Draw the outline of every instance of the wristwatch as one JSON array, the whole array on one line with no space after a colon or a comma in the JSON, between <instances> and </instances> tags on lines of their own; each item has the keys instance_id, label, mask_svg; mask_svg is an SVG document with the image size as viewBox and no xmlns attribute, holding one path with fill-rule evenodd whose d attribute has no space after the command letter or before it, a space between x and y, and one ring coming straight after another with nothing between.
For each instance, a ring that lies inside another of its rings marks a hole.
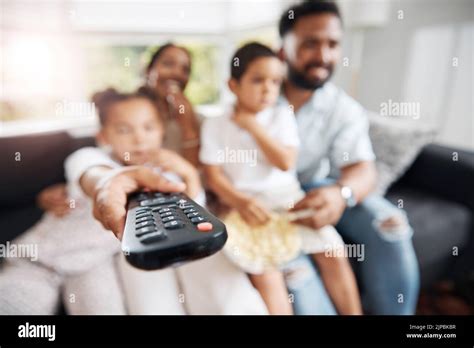
<instances>
[{"instance_id":1,"label":"wristwatch","mask_svg":"<svg viewBox=\"0 0 474 348\"><path fill-rule=\"evenodd\" d=\"M340 192L342 197L346 203L346 205L349 209L350 208L354 207L357 203L352 190L349 186L339 184L340 188Z\"/></svg>"}]
</instances>

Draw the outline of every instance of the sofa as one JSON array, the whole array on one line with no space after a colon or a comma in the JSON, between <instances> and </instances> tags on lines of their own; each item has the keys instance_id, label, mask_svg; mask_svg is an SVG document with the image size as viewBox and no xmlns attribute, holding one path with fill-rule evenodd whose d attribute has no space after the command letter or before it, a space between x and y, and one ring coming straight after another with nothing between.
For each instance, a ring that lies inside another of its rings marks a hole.
<instances>
[{"instance_id":1,"label":"sofa","mask_svg":"<svg viewBox=\"0 0 474 348\"><path fill-rule=\"evenodd\" d=\"M414 162L401 178L388 189L387 198L396 204L402 199L411 224L414 229L414 243L421 270L421 283L423 288L430 287L435 281L474 269L473 265L474 251L473 245L474 177L474 153L433 144L424 147ZM18 236L40 219L43 212L36 206L36 196L44 188L55 183L64 181L63 161L71 153L81 147L95 145L92 137L73 138L65 131L39 134L0 138L0 243L4 244ZM460 251L458 256L453 255L454 246ZM453 162L453 152L457 152L458 160Z\"/></svg>"}]
</instances>

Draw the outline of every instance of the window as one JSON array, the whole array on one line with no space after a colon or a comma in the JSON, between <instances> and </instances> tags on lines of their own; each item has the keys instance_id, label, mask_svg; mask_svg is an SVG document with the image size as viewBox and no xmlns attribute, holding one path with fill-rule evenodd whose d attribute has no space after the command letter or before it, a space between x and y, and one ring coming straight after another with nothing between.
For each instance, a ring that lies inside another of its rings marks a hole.
<instances>
[{"instance_id":1,"label":"window","mask_svg":"<svg viewBox=\"0 0 474 348\"><path fill-rule=\"evenodd\" d=\"M88 53L86 57L86 92L89 97L95 92L110 87L114 87L120 90L130 92L141 86L144 80L144 71L153 54L160 46L102 46L95 45L86 47ZM218 49L215 45L203 44L183 44L191 52L192 60L192 68L190 81L185 92L193 105L211 104L218 102L220 81L219 73L216 69L218 57Z\"/></svg>"}]
</instances>

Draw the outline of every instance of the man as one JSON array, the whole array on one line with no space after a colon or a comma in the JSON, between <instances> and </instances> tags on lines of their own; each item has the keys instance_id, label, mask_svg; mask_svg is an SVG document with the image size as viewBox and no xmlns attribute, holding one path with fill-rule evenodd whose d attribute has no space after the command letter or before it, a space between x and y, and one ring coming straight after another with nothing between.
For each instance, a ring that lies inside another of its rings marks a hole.
<instances>
[{"instance_id":1,"label":"man","mask_svg":"<svg viewBox=\"0 0 474 348\"><path fill-rule=\"evenodd\" d=\"M294 211L310 208L316 210L312 216L298 221L315 229L329 224L334 225L345 240L363 245L365 253L358 267L365 308L372 314L413 314L416 305L419 283L418 267L411 239L412 232L403 211L392 205L381 196L371 195L376 178L373 153L368 133L368 121L362 107L338 88L328 82L340 57L341 51L340 45L343 30L341 17L337 6L334 2L312 1L293 6L283 13L279 25L279 30L282 41L281 57L287 62L288 75L282 90L281 103L286 104L295 111L301 143L297 172L301 185L307 192L306 198L295 204ZM318 276L308 274L307 261L300 257L288 269L288 287L294 295L296 314L330 314L335 312Z\"/></svg>"}]
</instances>

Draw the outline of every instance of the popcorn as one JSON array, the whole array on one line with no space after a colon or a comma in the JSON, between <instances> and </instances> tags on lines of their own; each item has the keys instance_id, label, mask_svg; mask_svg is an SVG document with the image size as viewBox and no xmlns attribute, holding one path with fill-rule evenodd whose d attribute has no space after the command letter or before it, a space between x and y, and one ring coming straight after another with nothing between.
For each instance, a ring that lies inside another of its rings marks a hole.
<instances>
[{"instance_id":1,"label":"popcorn","mask_svg":"<svg viewBox=\"0 0 474 348\"><path fill-rule=\"evenodd\" d=\"M299 255L302 247L302 239L296 226L290 221L286 215L273 213L269 222L263 225L255 227L251 227L242 219L237 211L233 211L224 218L224 222L227 228L228 240L224 248L226 255L236 264L248 273L258 274L270 269L278 268Z\"/></svg>"}]
</instances>

